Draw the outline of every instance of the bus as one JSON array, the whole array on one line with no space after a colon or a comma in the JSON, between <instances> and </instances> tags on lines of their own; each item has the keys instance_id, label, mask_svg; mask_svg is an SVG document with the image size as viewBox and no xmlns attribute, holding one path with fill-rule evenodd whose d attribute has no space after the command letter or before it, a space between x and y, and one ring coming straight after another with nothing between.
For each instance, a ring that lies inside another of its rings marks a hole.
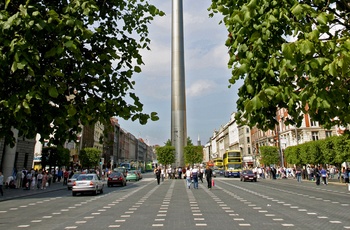
<instances>
[{"instance_id":1,"label":"bus","mask_svg":"<svg viewBox=\"0 0 350 230\"><path fill-rule=\"evenodd\" d=\"M215 173L215 175L223 175L224 168L223 165L223 159L221 158L215 158L213 159L214 165L213 169Z\"/></svg>"},{"instance_id":2,"label":"bus","mask_svg":"<svg viewBox=\"0 0 350 230\"><path fill-rule=\"evenodd\" d=\"M242 155L240 150L229 150L225 152L223 156L224 176L227 177L240 177L240 173L242 169L243 162L242 161Z\"/></svg>"},{"instance_id":3,"label":"bus","mask_svg":"<svg viewBox=\"0 0 350 230\"><path fill-rule=\"evenodd\" d=\"M214 161L214 167L220 169L218 170L223 169L223 159L221 158L216 158L212 161Z\"/></svg>"}]
</instances>

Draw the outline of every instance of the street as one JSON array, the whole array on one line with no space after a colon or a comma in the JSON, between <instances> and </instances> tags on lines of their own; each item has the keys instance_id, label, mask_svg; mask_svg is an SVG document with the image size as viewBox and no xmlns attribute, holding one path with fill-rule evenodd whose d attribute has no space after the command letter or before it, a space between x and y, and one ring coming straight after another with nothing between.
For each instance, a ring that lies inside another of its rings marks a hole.
<instances>
[{"instance_id":1,"label":"street","mask_svg":"<svg viewBox=\"0 0 350 230\"><path fill-rule=\"evenodd\" d=\"M100 229L186 229L350 229L349 208L350 204L348 187L344 184L333 184L316 186L313 182L304 181L299 183L292 179L277 180L261 179L256 182L242 182L235 178L229 178L219 177L215 178L215 187L209 190L205 181L199 184L199 189L187 188L184 180L166 180L158 186L152 173L146 173L141 181L128 183L126 187L104 187L104 193L96 196L87 194L73 197L71 191L63 189L0 202L0 229L89 229L93 230Z\"/></svg>"}]
</instances>

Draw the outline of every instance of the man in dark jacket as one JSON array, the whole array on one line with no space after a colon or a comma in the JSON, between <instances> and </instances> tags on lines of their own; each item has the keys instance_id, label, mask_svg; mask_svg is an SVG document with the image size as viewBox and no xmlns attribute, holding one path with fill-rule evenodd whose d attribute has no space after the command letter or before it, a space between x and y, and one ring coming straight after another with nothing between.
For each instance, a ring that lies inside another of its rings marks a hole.
<instances>
[{"instance_id":1,"label":"man in dark jacket","mask_svg":"<svg viewBox=\"0 0 350 230\"><path fill-rule=\"evenodd\" d=\"M155 173L157 180L158 186L160 183L161 170L160 166L158 166L155 171Z\"/></svg>"},{"instance_id":2,"label":"man in dark jacket","mask_svg":"<svg viewBox=\"0 0 350 230\"><path fill-rule=\"evenodd\" d=\"M212 173L213 175L212 169L208 166L207 165L205 172L205 176L208 184L208 188L211 189L212 185Z\"/></svg>"}]
</instances>

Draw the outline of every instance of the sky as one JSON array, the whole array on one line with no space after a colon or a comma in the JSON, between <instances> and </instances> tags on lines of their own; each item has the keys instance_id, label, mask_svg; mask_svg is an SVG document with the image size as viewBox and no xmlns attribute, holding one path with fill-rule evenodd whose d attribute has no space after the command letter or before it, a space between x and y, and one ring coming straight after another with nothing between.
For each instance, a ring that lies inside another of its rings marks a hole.
<instances>
[{"instance_id":1,"label":"sky","mask_svg":"<svg viewBox=\"0 0 350 230\"><path fill-rule=\"evenodd\" d=\"M184 38L186 101L187 135L196 146L198 138L203 146L207 143L215 130L219 130L221 126L229 122L231 114L236 111L236 104L239 85L235 85L228 89L231 72L227 65L229 59L228 50L225 44L228 33L224 24L218 24L222 17L220 13L210 18L208 9L212 0L183 0ZM134 92L140 99L144 106L144 113L158 112L159 121L149 121L146 125L142 125L137 121L133 122L118 118L120 127L138 138L142 138L149 145L158 145L163 146L165 142L171 138L171 34L172 0L150 0L150 3L165 12L165 16L156 18L149 27L149 34L151 51L142 51L143 61L142 72L132 77L136 83Z\"/></svg>"}]
</instances>

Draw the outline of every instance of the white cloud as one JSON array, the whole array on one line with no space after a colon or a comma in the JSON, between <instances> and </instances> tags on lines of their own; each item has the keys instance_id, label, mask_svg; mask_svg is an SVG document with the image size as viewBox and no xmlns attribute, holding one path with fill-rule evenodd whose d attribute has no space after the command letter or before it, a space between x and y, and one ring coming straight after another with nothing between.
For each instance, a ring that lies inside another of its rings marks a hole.
<instances>
[{"instance_id":1,"label":"white cloud","mask_svg":"<svg viewBox=\"0 0 350 230\"><path fill-rule=\"evenodd\" d=\"M204 95L209 94L217 88L217 86L215 82L207 80L203 80L201 81L197 81L195 82L187 89L186 94L187 97L196 97Z\"/></svg>"}]
</instances>

